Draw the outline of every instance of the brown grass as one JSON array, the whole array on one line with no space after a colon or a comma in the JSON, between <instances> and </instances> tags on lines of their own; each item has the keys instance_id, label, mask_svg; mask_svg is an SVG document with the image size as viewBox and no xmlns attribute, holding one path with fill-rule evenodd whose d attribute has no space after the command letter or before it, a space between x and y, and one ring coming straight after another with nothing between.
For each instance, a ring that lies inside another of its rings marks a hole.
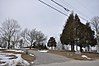
<instances>
[{"instance_id":1,"label":"brown grass","mask_svg":"<svg viewBox=\"0 0 99 66\"><path fill-rule=\"evenodd\" d=\"M37 58L35 56L31 56L27 54L22 54L22 57L23 59L29 61L27 62L31 62L35 60Z\"/></svg>"},{"instance_id":2,"label":"brown grass","mask_svg":"<svg viewBox=\"0 0 99 66\"><path fill-rule=\"evenodd\" d=\"M99 59L99 54L95 53L87 53L75 54L75 52L65 51L54 50L50 50L49 53L57 54L60 55L70 58L77 60L92 60ZM92 59L89 59L81 57L82 55L86 55L88 57Z\"/></svg>"}]
</instances>

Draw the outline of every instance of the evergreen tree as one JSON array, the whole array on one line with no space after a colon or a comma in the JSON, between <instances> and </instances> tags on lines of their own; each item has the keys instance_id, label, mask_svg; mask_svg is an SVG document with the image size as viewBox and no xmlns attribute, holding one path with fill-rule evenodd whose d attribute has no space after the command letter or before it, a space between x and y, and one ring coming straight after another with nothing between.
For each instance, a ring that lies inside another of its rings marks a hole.
<instances>
[{"instance_id":1,"label":"evergreen tree","mask_svg":"<svg viewBox=\"0 0 99 66\"><path fill-rule=\"evenodd\" d=\"M50 47L56 47L56 43L57 45L55 38L54 37L50 37L50 39L48 41L47 46Z\"/></svg>"},{"instance_id":2,"label":"evergreen tree","mask_svg":"<svg viewBox=\"0 0 99 66\"><path fill-rule=\"evenodd\" d=\"M95 46L96 44L96 39L94 37L95 33L91 28L89 24L90 23L86 23L86 25L85 25L87 30L86 34L85 38L86 36L85 43L86 41L85 46L87 46L88 47L88 51L89 51L89 46Z\"/></svg>"},{"instance_id":3,"label":"evergreen tree","mask_svg":"<svg viewBox=\"0 0 99 66\"><path fill-rule=\"evenodd\" d=\"M74 45L77 44L75 45L80 46L80 50L82 53L82 50L83 52L82 47L89 47L90 44L91 46L95 45L96 41L94 38L94 31L92 31L90 25L89 27L89 23L88 22L85 26L83 23L81 23L79 18L77 14L76 14L74 19L73 13L71 14L69 15L71 16L69 16L65 25L62 33L60 37L61 42L64 46L65 43L66 45L69 44L71 45L71 51L74 51Z\"/></svg>"},{"instance_id":4,"label":"evergreen tree","mask_svg":"<svg viewBox=\"0 0 99 66\"><path fill-rule=\"evenodd\" d=\"M88 49L90 44L91 46L95 45L94 33L95 32L91 30L91 28L88 23L85 25L84 24L80 22L78 28L77 27L77 32L76 37L80 39L79 40L80 52L84 51L82 49L82 47L88 47Z\"/></svg>"},{"instance_id":5,"label":"evergreen tree","mask_svg":"<svg viewBox=\"0 0 99 66\"><path fill-rule=\"evenodd\" d=\"M60 37L61 42L64 46L65 43L66 45L69 44L71 45L71 50L74 51L74 43L73 45L74 41L73 36L74 38L73 33L73 28L74 30L73 26L74 18L73 14L74 13L70 14L70 16L69 16L65 25L62 33Z\"/></svg>"}]
</instances>

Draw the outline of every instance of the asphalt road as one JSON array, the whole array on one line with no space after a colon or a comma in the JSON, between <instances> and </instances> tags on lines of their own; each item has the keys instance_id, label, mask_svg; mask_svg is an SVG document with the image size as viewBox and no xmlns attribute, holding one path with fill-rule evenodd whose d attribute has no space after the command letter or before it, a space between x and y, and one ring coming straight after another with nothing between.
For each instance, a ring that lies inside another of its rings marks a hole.
<instances>
[{"instance_id":1,"label":"asphalt road","mask_svg":"<svg viewBox=\"0 0 99 66\"><path fill-rule=\"evenodd\" d=\"M29 52L34 54L36 56L36 60L34 61L35 65L47 64L56 63L67 62L71 60L72 59L66 58L66 57L54 54L46 53L42 53L38 51L30 50L29 51Z\"/></svg>"},{"instance_id":2,"label":"asphalt road","mask_svg":"<svg viewBox=\"0 0 99 66\"><path fill-rule=\"evenodd\" d=\"M89 61L80 61L67 58L66 57L54 54L46 53L42 53L37 51L31 50L29 50L29 52L34 54L36 56L36 60L35 60L33 65L30 66L99 66L99 60Z\"/></svg>"},{"instance_id":3,"label":"asphalt road","mask_svg":"<svg viewBox=\"0 0 99 66\"><path fill-rule=\"evenodd\" d=\"M99 60L95 61L78 61L74 60L72 61L67 62L57 63L46 64L40 65L34 65L37 66L99 66Z\"/></svg>"}]
</instances>

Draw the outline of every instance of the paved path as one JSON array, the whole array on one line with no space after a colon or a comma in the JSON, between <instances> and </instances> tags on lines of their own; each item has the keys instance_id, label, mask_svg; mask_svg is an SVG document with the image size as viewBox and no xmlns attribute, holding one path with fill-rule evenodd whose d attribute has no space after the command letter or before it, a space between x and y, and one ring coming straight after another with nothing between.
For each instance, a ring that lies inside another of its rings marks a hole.
<instances>
[{"instance_id":1,"label":"paved path","mask_svg":"<svg viewBox=\"0 0 99 66\"><path fill-rule=\"evenodd\" d=\"M79 61L70 59L62 56L48 53L42 53L37 51L29 50L29 52L34 54L35 55L36 55L35 65L31 65L34 66L99 66L99 60L91 61ZM70 62L70 60L71 60L71 61Z\"/></svg>"},{"instance_id":2,"label":"paved path","mask_svg":"<svg viewBox=\"0 0 99 66\"><path fill-rule=\"evenodd\" d=\"M57 63L46 64L40 65L34 65L37 66L99 66L99 60L95 61L78 61L74 60L72 61L67 62Z\"/></svg>"},{"instance_id":3,"label":"paved path","mask_svg":"<svg viewBox=\"0 0 99 66\"><path fill-rule=\"evenodd\" d=\"M54 54L46 53L42 53L38 51L30 50L29 51L29 52L34 54L36 56L36 60L34 61L35 65L48 64L53 63L66 62L72 60L68 58L66 58L66 57Z\"/></svg>"}]
</instances>

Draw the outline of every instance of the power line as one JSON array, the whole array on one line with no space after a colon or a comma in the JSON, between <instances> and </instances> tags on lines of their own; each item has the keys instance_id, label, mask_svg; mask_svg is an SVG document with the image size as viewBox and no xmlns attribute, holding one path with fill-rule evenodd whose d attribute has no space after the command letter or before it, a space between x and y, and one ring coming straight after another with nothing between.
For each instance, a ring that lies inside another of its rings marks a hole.
<instances>
[{"instance_id":1,"label":"power line","mask_svg":"<svg viewBox=\"0 0 99 66\"><path fill-rule=\"evenodd\" d=\"M48 4L41 0L37 0L44 4L53 9L66 16L68 16L68 15L57 9ZM72 12L72 11L66 8L62 5L53 0L50 0L59 6L65 9L66 11L71 12ZM89 21L87 19L83 18L83 17L78 15L80 18L86 21ZM65 0L65 2L66 2L66 1Z\"/></svg>"},{"instance_id":2,"label":"power line","mask_svg":"<svg viewBox=\"0 0 99 66\"><path fill-rule=\"evenodd\" d=\"M76 8L74 7L64 0L63 1L65 2L60 1L65 5L69 4L67 5L69 5L73 8L77 10L78 11L79 11L79 13L83 14L85 16L84 14ZM80 18L86 21L88 21L88 20L81 16L79 16ZM74 11L74 10L73 9L73 11ZM71 12L72 12L72 11L71 10ZM67 4L66 4L66 3L67 3Z\"/></svg>"},{"instance_id":3,"label":"power line","mask_svg":"<svg viewBox=\"0 0 99 66\"><path fill-rule=\"evenodd\" d=\"M67 11L71 11L60 4L53 0L50 0L59 6L63 8Z\"/></svg>"},{"instance_id":4,"label":"power line","mask_svg":"<svg viewBox=\"0 0 99 66\"><path fill-rule=\"evenodd\" d=\"M68 16L68 15L55 8L44 2L45 1L37 0L44 4L53 9L66 16Z\"/></svg>"}]
</instances>

